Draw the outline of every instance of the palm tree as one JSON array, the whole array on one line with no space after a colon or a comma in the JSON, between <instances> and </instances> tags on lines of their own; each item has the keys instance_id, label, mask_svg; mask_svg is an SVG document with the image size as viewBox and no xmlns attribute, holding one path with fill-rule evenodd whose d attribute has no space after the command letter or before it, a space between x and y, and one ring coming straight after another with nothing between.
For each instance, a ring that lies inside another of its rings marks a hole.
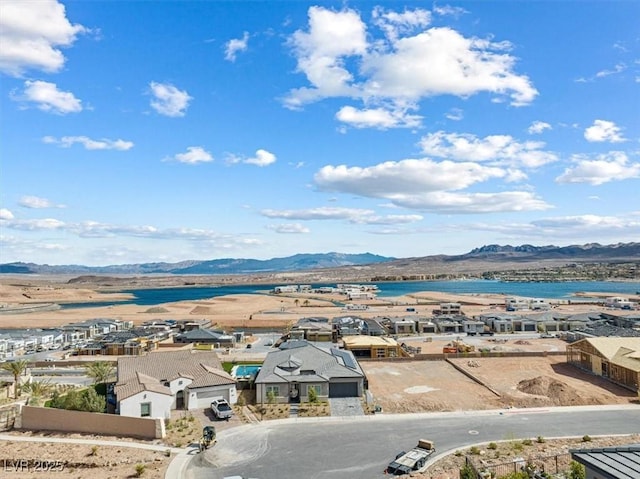
<instances>
[{"instance_id":1,"label":"palm tree","mask_svg":"<svg viewBox=\"0 0 640 479\"><path fill-rule=\"evenodd\" d=\"M86 374L94 380L94 384L105 383L109 381L113 376L115 372L115 368L111 362L103 361L97 361L90 364L86 367Z\"/></svg>"},{"instance_id":2,"label":"palm tree","mask_svg":"<svg viewBox=\"0 0 640 479\"><path fill-rule=\"evenodd\" d=\"M44 381L32 381L27 383L23 386L23 390L29 392L34 405L38 405L42 398L49 395L53 389L53 386L49 379Z\"/></svg>"},{"instance_id":3,"label":"palm tree","mask_svg":"<svg viewBox=\"0 0 640 479\"><path fill-rule=\"evenodd\" d=\"M295 307L298 307L300 301L298 300L300 299L295 299L294 302Z\"/></svg>"},{"instance_id":4,"label":"palm tree","mask_svg":"<svg viewBox=\"0 0 640 479\"><path fill-rule=\"evenodd\" d=\"M17 361L8 361L0 364L0 368L9 372L13 375L14 379L14 398L18 400L19 394L19 382L20 376L24 374L28 366L28 360L19 360Z\"/></svg>"}]
</instances>

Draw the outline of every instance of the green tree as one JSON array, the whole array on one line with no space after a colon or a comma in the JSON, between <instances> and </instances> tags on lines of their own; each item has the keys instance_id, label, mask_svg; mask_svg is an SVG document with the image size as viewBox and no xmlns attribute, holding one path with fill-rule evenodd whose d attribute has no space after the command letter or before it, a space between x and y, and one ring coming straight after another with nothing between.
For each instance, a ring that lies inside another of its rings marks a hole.
<instances>
[{"instance_id":1,"label":"green tree","mask_svg":"<svg viewBox=\"0 0 640 479\"><path fill-rule=\"evenodd\" d=\"M20 376L22 376L27 369L28 365L28 361L24 360L19 360L17 361L8 361L0 364L0 368L7 371L13 375L14 379L14 397L16 400L19 396L20 388Z\"/></svg>"},{"instance_id":2,"label":"green tree","mask_svg":"<svg viewBox=\"0 0 640 479\"><path fill-rule=\"evenodd\" d=\"M115 373L115 369L114 365L110 362L104 361L97 361L93 362L86 367L86 375L93 379L94 384L105 383L112 379Z\"/></svg>"}]
</instances>

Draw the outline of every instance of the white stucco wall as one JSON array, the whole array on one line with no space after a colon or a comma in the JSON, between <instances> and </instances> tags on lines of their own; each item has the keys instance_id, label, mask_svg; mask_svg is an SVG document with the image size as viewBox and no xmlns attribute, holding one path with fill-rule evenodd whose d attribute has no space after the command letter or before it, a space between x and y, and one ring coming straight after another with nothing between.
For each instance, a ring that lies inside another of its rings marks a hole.
<instances>
[{"instance_id":1,"label":"white stucco wall","mask_svg":"<svg viewBox=\"0 0 640 479\"><path fill-rule=\"evenodd\" d=\"M188 378L179 377L179 378L173 380L169 383L169 387L171 391L174 397L179 390L184 390L192 383L192 379Z\"/></svg>"},{"instance_id":2,"label":"white stucco wall","mask_svg":"<svg viewBox=\"0 0 640 479\"><path fill-rule=\"evenodd\" d=\"M122 416L137 417L141 417L141 403L151 402L151 418L171 418L171 408L174 400L173 396L161 394L154 392L146 391L134 395L119 402L119 414Z\"/></svg>"}]
</instances>

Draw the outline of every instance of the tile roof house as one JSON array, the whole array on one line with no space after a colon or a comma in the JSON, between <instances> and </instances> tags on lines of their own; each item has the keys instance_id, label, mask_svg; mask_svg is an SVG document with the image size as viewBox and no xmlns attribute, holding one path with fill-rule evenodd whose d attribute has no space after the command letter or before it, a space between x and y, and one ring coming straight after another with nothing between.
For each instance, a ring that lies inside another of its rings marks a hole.
<instances>
[{"instance_id":1,"label":"tile roof house","mask_svg":"<svg viewBox=\"0 0 640 479\"><path fill-rule=\"evenodd\" d=\"M572 459L584 465L586 470L586 479L636 479L640 477L640 444L633 445L603 448L570 450Z\"/></svg>"},{"instance_id":2,"label":"tile roof house","mask_svg":"<svg viewBox=\"0 0 640 479\"><path fill-rule=\"evenodd\" d=\"M296 347L287 348L271 352L267 356L255 380L256 396L257 403L265 403L271 400L280 403L308 401L309 395L309 390L313 388L320 400L332 397L361 397L364 389L365 375L351 352L334 348L325 349L304 341L296 341Z\"/></svg>"},{"instance_id":3,"label":"tile roof house","mask_svg":"<svg viewBox=\"0 0 640 479\"><path fill-rule=\"evenodd\" d=\"M236 380L224 371L217 355L213 352L204 352L188 350L165 352L153 352L144 356L119 358L117 365L117 382L114 388L117 402L117 411L120 415L136 417L152 417L169 418L173 409L184 409L191 410L209 407L213 397L223 396L231 405L237 402Z\"/></svg>"}]
</instances>

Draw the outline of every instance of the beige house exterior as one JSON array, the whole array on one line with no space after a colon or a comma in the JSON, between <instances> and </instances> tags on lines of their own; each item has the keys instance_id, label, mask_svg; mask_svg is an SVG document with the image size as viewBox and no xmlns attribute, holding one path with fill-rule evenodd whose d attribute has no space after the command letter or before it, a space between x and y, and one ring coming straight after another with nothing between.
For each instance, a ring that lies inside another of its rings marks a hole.
<instances>
[{"instance_id":1,"label":"beige house exterior","mask_svg":"<svg viewBox=\"0 0 640 479\"><path fill-rule=\"evenodd\" d=\"M122 357L118 359L117 372L117 382L114 388L117 404L116 410L121 415L137 417L169 418L173 409L195 410L208 408L213 397L223 396L230 404L235 404L237 400L236 380L224 371L220 360L215 352L205 351L180 350L164 352L160 351L137 357Z\"/></svg>"}]
</instances>

